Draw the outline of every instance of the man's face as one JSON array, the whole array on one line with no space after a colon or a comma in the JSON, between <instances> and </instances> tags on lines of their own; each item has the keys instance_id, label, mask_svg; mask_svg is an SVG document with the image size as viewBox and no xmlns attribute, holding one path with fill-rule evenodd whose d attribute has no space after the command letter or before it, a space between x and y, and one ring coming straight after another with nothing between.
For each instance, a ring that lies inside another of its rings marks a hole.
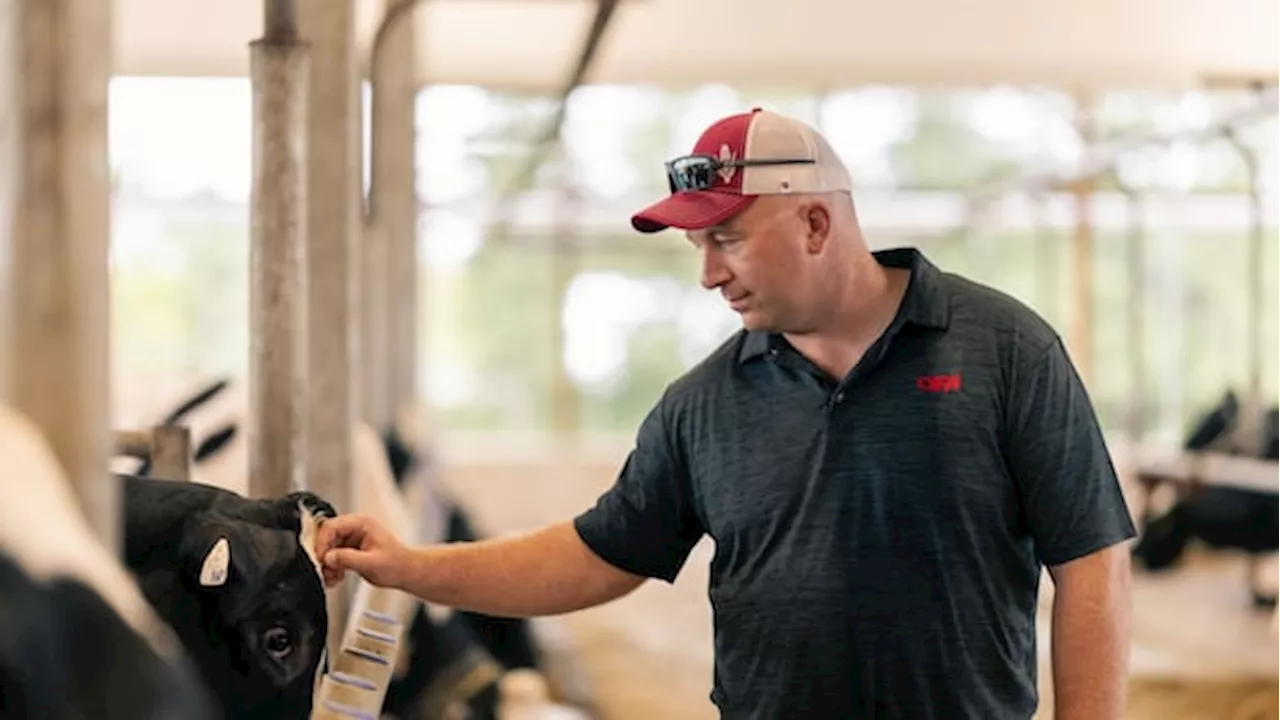
<instances>
[{"instance_id":1,"label":"man's face","mask_svg":"<svg viewBox=\"0 0 1280 720\"><path fill-rule=\"evenodd\" d=\"M690 231L687 236L702 255L701 285L708 289L718 289L733 310L741 316L745 327L750 330L781 332L795 332L805 314L810 285L806 276L811 272L809 255L805 251L807 236L800 205L791 197L761 196L745 210L723 224L702 230Z\"/></svg>"}]
</instances>

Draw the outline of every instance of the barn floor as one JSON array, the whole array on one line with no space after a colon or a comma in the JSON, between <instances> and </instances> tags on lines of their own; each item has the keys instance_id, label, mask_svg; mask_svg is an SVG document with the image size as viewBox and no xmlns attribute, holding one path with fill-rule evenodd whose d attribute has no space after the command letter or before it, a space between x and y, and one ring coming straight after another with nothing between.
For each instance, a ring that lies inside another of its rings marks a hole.
<instances>
[{"instance_id":1,"label":"barn floor","mask_svg":"<svg viewBox=\"0 0 1280 720\"><path fill-rule=\"evenodd\" d=\"M1277 646L1270 628L1271 615L1250 610L1244 584L1245 570L1239 558L1210 557L1199 552L1178 572L1156 577L1138 574L1134 582L1134 639L1129 717L1135 720L1261 720L1279 717L1280 691ZM712 659L710 613L705 591L712 546L706 540L697 548L674 586L650 583L615 603L556 619L555 624L578 659L598 701L601 720L647 720L669 718L713 720L717 715L708 698ZM489 534L519 531L568 517L589 505L612 480L618 462L612 455L563 465L556 468L530 460L452 462L445 480L473 511L476 520ZM1042 707L1052 707L1047 663L1042 669ZM1047 602L1042 602L1042 656L1047 657ZM1046 709L1038 717L1047 720L1053 713ZM1046 583L1045 601L1050 598L1051 583Z\"/></svg>"}]
</instances>

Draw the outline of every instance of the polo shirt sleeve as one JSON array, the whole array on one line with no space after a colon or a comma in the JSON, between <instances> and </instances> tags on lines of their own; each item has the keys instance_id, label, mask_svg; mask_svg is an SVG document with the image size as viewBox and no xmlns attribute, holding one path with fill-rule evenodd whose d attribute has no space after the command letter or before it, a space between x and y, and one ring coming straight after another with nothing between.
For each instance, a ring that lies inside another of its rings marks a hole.
<instances>
[{"instance_id":1,"label":"polo shirt sleeve","mask_svg":"<svg viewBox=\"0 0 1280 720\"><path fill-rule=\"evenodd\" d=\"M673 582L691 551L703 534L703 526L694 508L689 475L672 433L666 395L641 423L636 441L612 487L599 497L595 505L574 519L575 528L584 542L596 555L617 568L636 575Z\"/></svg>"},{"instance_id":2,"label":"polo shirt sleeve","mask_svg":"<svg viewBox=\"0 0 1280 720\"><path fill-rule=\"evenodd\" d=\"M1134 537L1136 532L1088 394L1059 337L1045 351L1015 369L1005 441L1005 452L1040 559L1047 566L1059 565Z\"/></svg>"}]
</instances>

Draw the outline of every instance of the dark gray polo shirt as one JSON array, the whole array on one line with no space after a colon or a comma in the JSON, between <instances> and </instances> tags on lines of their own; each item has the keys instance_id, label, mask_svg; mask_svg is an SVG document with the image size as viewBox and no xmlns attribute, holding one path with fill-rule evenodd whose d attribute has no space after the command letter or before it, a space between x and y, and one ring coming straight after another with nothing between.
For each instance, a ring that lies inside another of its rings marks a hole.
<instances>
[{"instance_id":1,"label":"dark gray polo shirt","mask_svg":"<svg viewBox=\"0 0 1280 720\"><path fill-rule=\"evenodd\" d=\"M574 522L585 543L604 560L631 573L672 581L703 533L715 539L709 594L714 613L716 662L712 698L725 718L868 718L1000 720L1031 717L1037 707L1035 614L1041 566L1060 564L1136 535L1088 397L1055 331L1028 308L1007 295L937 269L914 249L876 252L879 263L912 269L906 297L889 329L846 379L835 381L804 358L780 336L742 331L669 386L644 423L614 486Z\"/></svg>"}]
</instances>

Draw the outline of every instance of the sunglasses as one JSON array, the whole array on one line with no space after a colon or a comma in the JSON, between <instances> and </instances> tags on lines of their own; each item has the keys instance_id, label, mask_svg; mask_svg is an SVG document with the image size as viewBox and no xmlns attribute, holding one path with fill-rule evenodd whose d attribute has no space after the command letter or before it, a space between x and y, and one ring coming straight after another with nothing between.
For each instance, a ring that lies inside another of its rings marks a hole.
<instances>
[{"instance_id":1,"label":"sunglasses","mask_svg":"<svg viewBox=\"0 0 1280 720\"><path fill-rule=\"evenodd\" d=\"M724 168L744 168L749 167L800 164L814 164L816 160L808 158L783 158L724 160L708 155L689 155L665 162L670 192L705 190L714 186L717 172Z\"/></svg>"}]
</instances>

